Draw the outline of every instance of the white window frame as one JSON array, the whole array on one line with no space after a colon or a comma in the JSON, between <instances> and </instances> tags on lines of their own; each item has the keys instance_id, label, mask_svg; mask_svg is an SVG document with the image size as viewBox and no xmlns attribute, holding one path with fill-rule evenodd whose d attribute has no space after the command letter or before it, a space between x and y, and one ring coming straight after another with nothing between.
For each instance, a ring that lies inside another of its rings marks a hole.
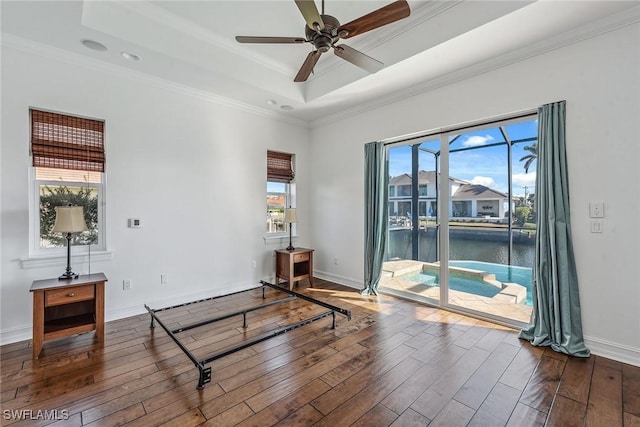
<instances>
[{"instance_id":1,"label":"white window frame","mask_svg":"<svg viewBox=\"0 0 640 427\"><path fill-rule=\"evenodd\" d=\"M83 254L93 251L106 251L105 203L106 179L106 173L101 173L101 183L91 183L76 181L42 180L36 179L36 167L29 167L29 173L30 205L29 204L30 222L30 242L29 253L30 257L53 256L66 256L66 247L62 246L58 247L44 248L40 247L40 185L46 185L57 186L66 185L78 187L89 187L98 189L98 243L94 245L75 245L73 248L73 254Z\"/></svg>"},{"instance_id":2,"label":"white window frame","mask_svg":"<svg viewBox=\"0 0 640 427\"><path fill-rule=\"evenodd\" d=\"M266 194L267 197L272 194L274 195L285 194L285 208L291 207L294 208L296 207L296 184L292 182L290 183L279 183L285 185L285 193L275 192L271 192L267 191ZM285 230L273 232L265 231L265 238L274 238L289 237L289 232L288 227L285 226ZM296 230L296 225L294 222L292 229L292 235L297 236ZM269 182L276 182L274 181L267 181L267 186Z\"/></svg>"}]
</instances>

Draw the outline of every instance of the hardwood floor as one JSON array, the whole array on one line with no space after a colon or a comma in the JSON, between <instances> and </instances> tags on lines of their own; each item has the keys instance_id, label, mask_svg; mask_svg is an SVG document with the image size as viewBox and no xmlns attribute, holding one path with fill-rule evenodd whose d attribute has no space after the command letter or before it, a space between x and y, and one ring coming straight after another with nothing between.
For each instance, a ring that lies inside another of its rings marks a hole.
<instances>
[{"instance_id":1,"label":"hardwood floor","mask_svg":"<svg viewBox=\"0 0 640 427\"><path fill-rule=\"evenodd\" d=\"M39 360L31 360L30 340L0 347L1 375L2 425L107 426L201 425L212 426L348 426L640 426L640 368L595 356L585 359L571 358L544 348L536 348L518 339L516 331L453 313L386 296L362 297L354 290L317 279L313 290L301 285L299 291L352 311L351 322L339 314L335 331L331 327L331 317L304 326L213 362L212 381L202 390L196 390L198 370L161 328L149 329L149 314L106 323L104 347L93 343L93 333L47 342ZM308 317L324 310L298 299L248 314L248 328L243 331L241 316L178 334L183 342L199 358L277 327ZM260 290L158 313L162 320L174 327L263 302Z\"/></svg>"}]
</instances>

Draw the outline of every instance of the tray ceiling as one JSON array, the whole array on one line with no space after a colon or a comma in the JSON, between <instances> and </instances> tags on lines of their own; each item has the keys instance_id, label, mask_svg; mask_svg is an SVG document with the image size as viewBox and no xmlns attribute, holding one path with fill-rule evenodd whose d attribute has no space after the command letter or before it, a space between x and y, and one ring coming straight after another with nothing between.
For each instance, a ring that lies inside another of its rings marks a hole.
<instances>
[{"instance_id":1,"label":"tray ceiling","mask_svg":"<svg viewBox=\"0 0 640 427\"><path fill-rule=\"evenodd\" d=\"M386 64L381 71L371 75L330 53L323 54L307 82L295 84L292 80L312 47L309 43L284 45L238 44L235 35L304 37L305 22L293 0L223 1L5 1L1 2L3 45L41 50L48 49L54 54L72 55L122 68L259 111L301 122L316 122L340 113L409 94L455 78L463 78L484 68L500 66L500 57L505 64L585 37L589 34L639 19L638 2L587 1L567 2L541 1L433 1L409 0L412 16L342 42ZM361 1L325 0L325 12L345 23L386 5L391 1ZM87 49L80 41L95 40L108 48L105 52ZM123 58L121 52L135 53L141 60L131 61ZM284 111L283 104L293 108Z\"/></svg>"}]
</instances>

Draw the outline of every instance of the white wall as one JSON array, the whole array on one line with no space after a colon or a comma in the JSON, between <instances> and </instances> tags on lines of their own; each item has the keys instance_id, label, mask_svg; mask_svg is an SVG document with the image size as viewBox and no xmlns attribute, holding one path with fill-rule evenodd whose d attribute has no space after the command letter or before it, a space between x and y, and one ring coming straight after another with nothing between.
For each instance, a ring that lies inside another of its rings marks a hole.
<instances>
[{"instance_id":1,"label":"white wall","mask_svg":"<svg viewBox=\"0 0 640 427\"><path fill-rule=\"evenodd\" d=\"M572 229L580 287L584 332L587 343L594 353L640 365L640 284L638 277L640 238L640 153L640 54L638 48L640 27L637 23L530 59L373 110L315 126L312 132L312 164L313 241L316 251L316 273L339 282L362 288L363 278L363 149L367 142L534 108L546 103L567 100L567 131ZM589 201L603 201L605 205L604 233L590 234Z\"/></svg>"},{"instance_id":2,"label":"white wall","mask_svg":"<svg viewBox=\"0 0 640 427\"><path fill-rule=\"evenodd\" d=\"M49 58L2 46L2 99L1 200L2 222L0 343L31 338L31 295L29 291L32 280L56 277L64 271L67 258L61 257L56 267L22 269L19 259L28 258L29 214L28 210L29 130L29 106L104 119L106 123L107 185L106 189L107 245L113 256L111 261L92 262L91 272L103 271L109 279L106 290L106 320L144 312L143 303L156 307L202 295L215 295L259 285L258 279L270 279L273 269L272 249L283 247L281 241L265 244L266 150L271 149L295 153L297 165L299 246L309 245L308 195L308 128L225 106L152 80L69 56ZM127 229L127 220L130 216L142 219L142 229ZM89 265L73 262L74 272L87 273ZM124 292L121 283L124 278L132 280L132 290ZM168 284L160 285L160 274L168 274ZM257 269L252 269L252 260L257 260Z\"/></svg>"}]
</instances>

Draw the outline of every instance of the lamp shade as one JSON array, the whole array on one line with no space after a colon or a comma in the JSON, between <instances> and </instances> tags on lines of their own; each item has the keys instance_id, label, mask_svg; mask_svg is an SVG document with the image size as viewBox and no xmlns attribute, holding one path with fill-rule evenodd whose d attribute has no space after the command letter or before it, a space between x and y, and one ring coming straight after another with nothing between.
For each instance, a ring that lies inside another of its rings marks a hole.
<instances>
[{"instance_id":1,"label":"lamp shade","mask_svg":"<svg viewBox=\"0 0 640 427\"><path fill-rule=\"evenodd\" d=\"M287 223L297 223L296 208L285 208L284 217L284 222Z\"/></svg>"},{"instance_id":2,"label":"lamp shade","mask_svg":"<svg viewBox=\"0 0 640 427\"><path fill-rule=\"evenodd\" d=\"M56 207L56 217L54 226L52 230L54 232L68 233L73 232L87 231L88 229L84 217L82 206L66 206L62 207Z\"/></svg>"}]
</instances>

